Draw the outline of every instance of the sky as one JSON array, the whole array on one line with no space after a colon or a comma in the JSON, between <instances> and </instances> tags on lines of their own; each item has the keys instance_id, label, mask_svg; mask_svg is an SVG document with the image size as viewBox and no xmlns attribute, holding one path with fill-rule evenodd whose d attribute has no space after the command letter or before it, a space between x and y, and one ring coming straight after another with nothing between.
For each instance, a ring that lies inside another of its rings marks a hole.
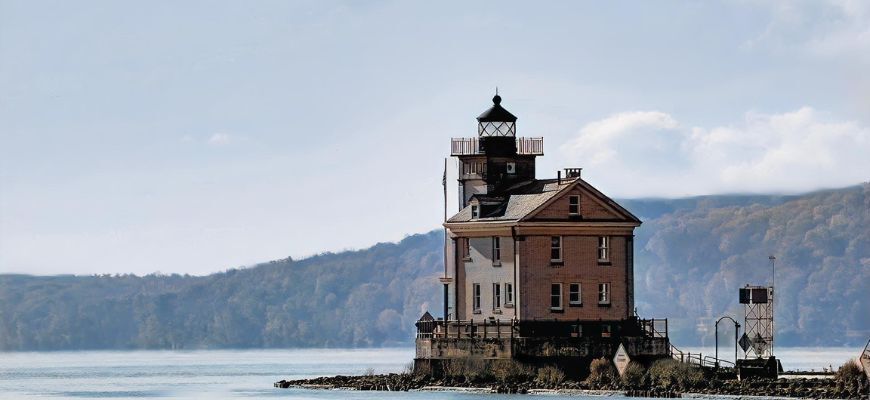
<instances>
[{"instance_id":1,"label":"sky","mask_svg":"<svg viewBox=\"0 0 870 400\"><path fill-rule=\"evenodd\" d=\"M0 273L60 274L169 273L205 274L270 260L361 248L438 228L443 216L441 176L451 137L476 136L476 116L489 107L496 87L517 122L518 136L544 137L545 156L538 159L538 178L551 178L562 167L582 167L584 179L614 198L673 197L726 193L794 193L859 184L870 176L870 1L471 2L353 1L0 1ZM449 160L449 209L455 212L455 160Z\"/></svg>"}]
</instances>

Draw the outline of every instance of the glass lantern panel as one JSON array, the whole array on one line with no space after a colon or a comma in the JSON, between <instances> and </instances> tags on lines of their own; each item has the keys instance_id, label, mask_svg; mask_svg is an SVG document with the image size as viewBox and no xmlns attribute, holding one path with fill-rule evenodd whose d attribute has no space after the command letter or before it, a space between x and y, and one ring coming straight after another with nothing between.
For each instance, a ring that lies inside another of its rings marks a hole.
<instances>
[{"instance_id":1,"label":"glass lantern panel","mask_svg":"<svg viewBox=\"0 0 870 400\"><path fill-rule=\"evenodd\" d=\"M484 136L515 136L515 124L512 122L496 121L494 122L483 122L479 124L479 135Z\"/></svg>"}]
</instances>

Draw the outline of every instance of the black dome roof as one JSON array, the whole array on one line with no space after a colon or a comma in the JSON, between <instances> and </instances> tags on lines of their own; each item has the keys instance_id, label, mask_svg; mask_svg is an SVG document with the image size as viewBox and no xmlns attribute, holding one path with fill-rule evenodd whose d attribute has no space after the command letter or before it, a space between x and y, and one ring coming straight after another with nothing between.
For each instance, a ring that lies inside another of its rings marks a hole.
<instances>
[{"instance_id":1,"label":"black dome roof","mask_svg":"<svg viewBox=\"0 0 870 400\"><path fill-rule=\"evenodd\" d=\"M501 98L497 93L493 98L493 106L480 115L477 119L480 122L515 122L518 118L512 114L501 106Z\"/></svg>"}]
</instances>

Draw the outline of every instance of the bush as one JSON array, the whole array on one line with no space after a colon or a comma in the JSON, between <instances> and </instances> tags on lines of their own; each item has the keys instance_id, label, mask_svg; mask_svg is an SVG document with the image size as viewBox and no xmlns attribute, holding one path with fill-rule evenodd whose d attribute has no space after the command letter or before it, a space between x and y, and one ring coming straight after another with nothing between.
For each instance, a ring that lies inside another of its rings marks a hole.
<instances>
[{"instance_id":1,"label":"bush","mask_svg":"<svg viewBox=\"0 0 870 400\"><path fill-rule=\"evenodd\" d=\"M594 360L590 364L590 373L586 380L588 384L594 387L600 388L612 386L617 380L617 372L610 360L602 357Z\"/></svg>"},{"instance_id":2,"label":"bush","mask_svg":"<svg viewBox=\"0 0 870 400\"><path fill-rule=\"evenodd\" d=\"M626 367L620 379L623 387L630 389L639 389L645 386L645 368L639 363L632 361Z\"/></svg>"},{"instance_id":3,"label":"bush","mask_svg":"<svg viewBox=\"0 0 870 400\"><path fill-rule=\"evenodd\" d=\"M835 379L842 382L847 382L855 380L859 381L863 379L864 375L862 369L855 360L850 360L845 363L841 365L835 374Z\"/></svg>"},{"instance_id":4,"label":"bush","mask_svg":"<svg viewBox=\"0 0 870 400\"><path fill-rule=\"evenodd\" d=\"M479 380L483 380L492 376L489 367L489 361L473 357L464 358L446 359L442 364L444 376L455 379L462 379L462 381L469 383Z\"/></svg>"},{"instance_id":5,"label":"bush","mask_svg":"<svg viewBox=\"0 0 870 400\"><path fill-rule=\"evenodd\" d=\"M834 378L841 387L846 390L857 393L862 392L867 380L867 379L861 367L856 360L849 360L841 366L839 368L835 374Z\"/></svg>"},{"instance_id":6,"label":"bush","mask_svg":"<svg viewBox=\"0 0 870 400\"><path fill-rule=\"evenodd\" d=\"M505 383L523 381L529 380L534 377L534 369L514 360L496 360L491 363L490 369L493 376L500 382Z\"/></svg>"},{"instance_id":7,"label":"bush","mask_svg":"<svg viewBox=\"0 0 870 400\"><path fill-rule=\"evenodd\" d=\"M689 389L700 385L704 380L703 371L698 367L672 359L663 359L655 361L649 369L647 376L649 382L652 386L664 389Z\"/></svg>"},{"instance_id":8,"label":"bush","mask_svg":"<svg viewBox=\"0 0 870 400\"><path fill-rule=\"evenodd\" d=\"M558 367L549 366L538 369L537 374L537 381L542 384L551 387L556 386L563 382L565 378L565 375Z\"/></svg>"},{"instance_id":9,"label":"bush","mask_svg":"<svg viewBox=\"0 0 870 400\"><path fill-rule=\"evenodd\" d=\"M407 375L419 376L424 377L432 377L432 372L431 365L427 362L421 363L417 366L413 360L405 365L402 374Z\"/></svg>"}]
</instances>

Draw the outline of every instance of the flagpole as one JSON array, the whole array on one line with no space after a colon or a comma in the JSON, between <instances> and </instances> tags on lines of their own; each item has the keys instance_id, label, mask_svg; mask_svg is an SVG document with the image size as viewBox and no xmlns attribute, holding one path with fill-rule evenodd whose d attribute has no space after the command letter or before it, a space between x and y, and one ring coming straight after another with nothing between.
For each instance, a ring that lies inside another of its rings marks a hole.
<instances>
[{"instance_id":1,"label":"flagpole","mask_svg":"<svg viewBox=\"0 0 870 400\"><path fill-rule=\"evenodd\" d=\"M444 244L443 252L444 256L443 264L444 264L443 303L443 316L445 323L448 319L448 311L449 283L447 283L448 273L447 265L448 253L448 245L447 228L442 224L443 228ZM446 224L447 218L447 158L445 158L442 179L443 195L444 199L443 220Z\"/></svg>"}]
</instances>

